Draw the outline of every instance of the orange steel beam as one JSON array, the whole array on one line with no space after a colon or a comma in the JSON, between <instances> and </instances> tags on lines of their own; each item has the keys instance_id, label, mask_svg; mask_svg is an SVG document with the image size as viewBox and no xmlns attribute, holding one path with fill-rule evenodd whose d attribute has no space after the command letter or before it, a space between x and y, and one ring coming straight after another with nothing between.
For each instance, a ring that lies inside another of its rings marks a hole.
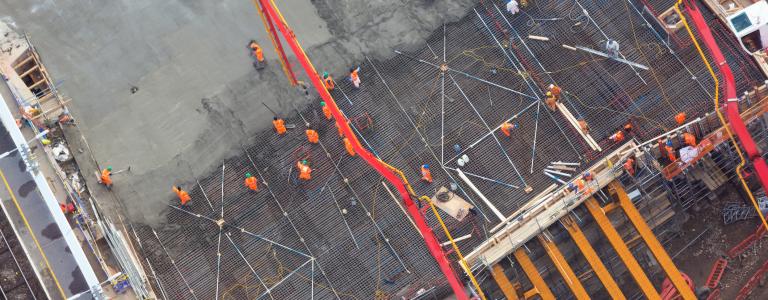
<instances>
[{"instance_id":1,"label":"orange steel beam","mask_svg":"<svg viewBox=\"0 0 768 300\"><path fill-rule=\"evenodd\" d=\"M626 298L617 284L599 257L578 225L570 216L565 216L561 221L575 243L601 282L612 299L621 300L625 300Z\"/></svg>"},{"instance_id":2,"label":"orange steel beam","mask_svg":"<svg viewBox=\"0 0 768 300\"><path fill-rule=\"evenodd\" d=\"M540 275L538 270L525 252L522 248L518 248L514 253L516 259L531 282L536 290L539 296L544 300L553 300L555 299L554 295L551 291L546 283Z\"/></svg>"},{"instance_id":3,"label":"orange steel beam","mask_svg":"<svg viewBox=\"0 0 768 300\"><path fill-rule=\"evenodd\" d=\"M575 274L563 255L560 251L555 243L543 235L539 235L538 238L550 258L568 286L576 298L580 300L583 299L590 299L590 297L586 291L578 277Z\"/></svg>"},{"instance_id":4,"label":"orange steel beam","mask_svg":"<svg viewBox=\"0 0 768 300\"><path fill-rule=\"evenodd\" d=\"M628 218L644 241L672 283L684 299L689 300L695 300L696 296L686 282L676 266L670 257L646 223L632 202L624 189L617 181L609 183L609 187L613 189L618 196L620 205Z\"/></svg>"},{"instance_id":5,"label":"orange steel beam","mask_svg":"<svg viewBox=\"0 0 768 300\"><path fill-rule=\"evenodd\" d=\"M501 290L505 297L509 300L518 300L517 292L513 285L509 280L504 271L503 267L498 263L492 266L491 273L493 278Z\"/></svg>"},{"instance_id":6,"label":"orange steel beam","mask_svg":"<svg viewBox=\"0 0 768 300\"><path fill-rule=\"evenodd\" d=\"M619 234L613 226L595 198L590 196L584 203L597 224L615 250L621 260L622 260L635 281L648 299L661 299L659 294L650 281L645 273L624 242Z\"/></svg>"}]
</instances>

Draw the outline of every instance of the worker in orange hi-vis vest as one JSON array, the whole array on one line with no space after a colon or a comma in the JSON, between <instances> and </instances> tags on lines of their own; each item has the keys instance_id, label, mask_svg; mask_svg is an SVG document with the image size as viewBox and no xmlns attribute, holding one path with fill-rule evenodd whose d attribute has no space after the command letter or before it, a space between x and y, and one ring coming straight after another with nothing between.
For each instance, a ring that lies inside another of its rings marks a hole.
<instances>
[{"instance_id":1,"label":"worker in orange hi-vis vest","mask_svg":"<svg viewBox=\"0 0 768 300\"><path fill-rule=\"evenodd\" d=\"M577 121L578 125L584 134L588 134L590 129L588 123L583 119L578 119Z\"/></svg>"},{"instance_id":2,"label":"worker in orange hi-vis vest","mask_svg":"<svg viewBox=\"0 0 768 300\"><path fill-rule=\"evenodd\" d=\"M360 86L361 81L359 75L360 67L358 67L350 69L350 80L354 86L355 88L359 88Z\"/></svg>"},{"instance_id":3,"label":"worker in orange hi-vis vest","mask_svg":"<svg viewBox=\"0 0 768 300\"><path fill-rule=\"evenodd\" d=\"M335 88L335 84L331 76L326 72L324 72L323 75L323 82L325 86L326 89L330 92Z\"/></svg>"},{"instance_id":4,"label":"worker in orange hi-vis vest","mask_svg":"<svg viewBox=\"0 0 768 300\"><path fill-rule=\"evenodd\" d=\"M338 124L339 123L334 122L335 127L336 126L339 136L339 137L343 137L343 132L341 128Z\"/></svg>"},{"instance_id":5,"label":"worker in orange hi-vis vest","mask_svg":"<svg viewBox=\"0 0 768 300\"><path fill-rule=\"evenodd\" d=\"M274 117L272 122L275 130L278 135L283 135L286 131L284 120L277 117Z\"/></svg>"},{"instance_id":6,"label":"worker in orange hi-vis vest","mask_svg":"<svg viewBox=\"0 0 768 300\"><path fill-rule=\"evenodd\" d=\"M308 162L306 160L302 160L297 162L297 168L299 172L299 179L306 180L310 180L311 178L311 173L312 169L308 166Z\"/></svg>"},{"instance_id":7,"label":"worker in orange hi-vis vest","mask_svg":"<svg viewBox=\"0 0 768 300\"><path fill-rule=\"evenodd\" d=\"M631 177L635 175L635 157L633 156L631 156L624 162L623 167Z\"/></svg>"},{"instance_id":8,"label":"worker in orange hi-vis vest","mask_svg":"<svg viewBox=\"0 0 768 300\"><path fill-rule=\"evenodd\" d=\"M422 177L421 179L429 183L433 183L433 179L431 173L429 169L429 165L427 164L425 164L421 166L421 171Z\"/></svg>"},{"instance_id":9,"label":"worker in orange hi-vis vest","mask_svg":"<svg viewBox=\"0 0 768 300\"><path fill-rule=\"evenodd\" d=\"M257 70L259 70L263 68L265 63L265 60L262 48L260 46L255 40L251 40L248 46L248 47L251 51L251 54L256 60L253 65Z\"/></svg>"},{"instance_id":10,"label":"worker in orange hi-vis vest","mask_svg":"<svg viewBox=\"0 0 768 300\"><path fill-rule=\"evenodd\" d=\"M666 154L671 163L672 162L676 161L676 157L675 150L672 146L673 144L671 140L668 140L664 148L665 148Z\"/></svg>"},{"instance_id":11,"label":"worker in orange hi-vis vest","mask_svg":"<svg viewBox=\"0 0 768 300\"><path fill-rule=\"evenodd\" d=\"M555 111L557 108L557 102L558 100L551 91L547 91L549 92L546 92L545 104L547 105L550 110Z\"/></svg>"},{"instance_id":12,"label":"worker in orange hi-vis vest","mask_svg":"<svg viewBox=\"0 0 768 300\"><path fill-rule=\"evenodd\" d=\"M331 120L332 118L332 114L330 109L323 100L322 102L321 100L320 104L323 113L326 118L326 119Z\"/></svg>"},{"instance_id":13,"label":"worker in orange hi-vis vest","mask_svg":"<svg viewBox=\"0 0 768 300\"><path fill-rule=\"evenodd\" d=\"M343 140L344 146L346 150L349 155L354 157L356 154L352 145L348 138L344 137Z\"/></svg>"},{"instance_id":14,"label":"worker in orange hi-vis vest","mask_svg":"<svg viewBox=\"0 0 768 300\"><path fill-rule=\"evenodd\" d=\"M251 190L254 191L258 192L258 186L257 179L249 173L246 173L245 176L246 177L244 181L245 186Z\"/></svg>"},{"instance_id":15,"label":"worker in orange hi-vis vest","mask_svg":"<svg viewBox=\"0 0 768 300\"><path fill-rule=\"evenodd\" d=\"M552 93L556 100L559 100L562 91L561 88L553 84L550 84L548 87L548 91Z\"/></svg>"},{"instance_id":16,"label":"worker in orange hi-vis vest","mask_svg":"<svg viewBox=\"0 0 768 300\"><path fill-rule=\"evenodd\" d=\"M682 125L685 123L687 116L685 112L681 112L674 116L677 125Z\"/></svg>"},{"instance_id":17,"label":"worker in orange hi-vis vest","mask_svg":"<svg viewBox=\"0 0 768 300\"><path fill-rule=\"evenodd\" d=\"M174 191L177 195L180 201L181 206L186 208L191 200L191 199L190 195L180 187L178 186L174 186L173 189Z\"/></svg>"},{"instance_id":18,"label":"worker in orange hi-vis vest","mask_svg":"<svg viewBox=\"0 0 768 300\"><path fill-rule=\"evenodd\" d=\"M111 177L112 173L112 167L108 166L106 169L102 170L100 178L102 184L103 184L108 188L106 189L111 189L111 188L113 184Z\"/></svg>"},{"instance_id":19,"label":"worker in orange hi-vis vest","mask_svg":"<svg viewBox=\"0 0 768 300\"><path fill-rule=\"evenodd\" d=\"M518 127L518 125L516 124L512 124L508 122L505 121L501 126L500 129L501 131L505 136L510 137L511 135L511 131L509 131Z\"/></svg>"},{"instance_id":20,"label":"worker in orange hi-vis vest","mask_svg":"<svg viewBox=\"0 0 768 300\"><path fill-rule=\"evenodd\" d=\"M315 144L319 143L319 136L317 132L310 127L308 127L306 131L306 135L309 142L310 143Z\"/></svg>"},{"instance_id":21,"label":"worker in orange hi-vis vest","mask_svg":"<svg viewBox=\"0 0 768 300\"><path fill-rule=\"evenodd\" d=\"M683 134L683 139L685 143L686 144L692 147L696 147L697 145L696 137L693 134L686 132L684 133Z\"/></svg>"},{"instance_id":22,"label":"worker in orange hi-vis vest","mask_svg":"<svg viewBox=\"0 0 768 300\"><path fill-rule=\"evenodd\" d=\"M618 143L624 140L624 133L621 131L617 131L617 132L610 136L609 139L610 140L616 143Z\"/></svg>"}]
</instances>

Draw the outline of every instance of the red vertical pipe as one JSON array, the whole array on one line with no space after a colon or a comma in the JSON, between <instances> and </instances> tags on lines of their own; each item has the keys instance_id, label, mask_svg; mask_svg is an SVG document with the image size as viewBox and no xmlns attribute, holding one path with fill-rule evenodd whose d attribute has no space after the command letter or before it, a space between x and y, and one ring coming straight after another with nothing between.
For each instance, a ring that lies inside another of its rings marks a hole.
<instances>
[{"instance_id":1,"label":"red vertical pipe","mask_svg":"<svg viewBox=\"0 0 768 300\"><path fill-rule=\"evenodd\" d=\"M282 46L282 44L275 28L274 23L280 22L279 20L267 13L262 9L262 11L267 22L269 27L269 32L273 37L279 53L278 54L283 62L287 71L290 81L292 85L297 85L297 80L292 68L291 64Z\"/></svg>"},{"instance_id":2,"label":"red vertical pipe","mask_svg":"<svg viewBox=\"0 0 768 300\"><path fill-rule=\"evenodd\" d=\"M729 66L717 43L714 39L710 28L704 19L696 4L692 2L687 2L685 6L687 12L690 16L702 39L713 57L716 64L725 82L726 110L726 115L731 127L740 141L745 152L749 160L753 162L753 167L764 189L768 190L768 167L752 137L742 119L739 111L735 80L732 71Z\"/></svg>"},{"instance_id":3,"label":"red vertical pipe","mask_svg":"<svg viewBox=\"0 0 768 300\"><path fill-rule=\"evenodd\" d=\"M361 155L359 156L395 187L401 196L407 208L423 237L429 252L433 256L452 289L458 299L464 300L468 299L464 286L453 270L430 226L426 222L408 192L402 180L383 164L366 149L362 147L359 141L348 125L344 117L339 110L336 103L326 89L303 50L296 41L294 33L282 21L274 7L272 7L269 0L259 0L266 13L275 21L281 32L307 74L316 90L329 107L337 124L341 129L345 137L349 138L355 151Z\"/></svg>"}]
</instances>

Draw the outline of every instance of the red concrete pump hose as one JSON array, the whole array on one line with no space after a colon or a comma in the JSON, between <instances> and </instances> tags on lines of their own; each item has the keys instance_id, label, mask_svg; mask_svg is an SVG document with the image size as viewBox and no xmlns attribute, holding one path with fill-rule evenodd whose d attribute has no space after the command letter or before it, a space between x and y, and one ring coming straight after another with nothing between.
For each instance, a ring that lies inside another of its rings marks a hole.
<instances>
[{"instance_id":1,"label":"red concrete pump hose","mask_svg":"<svg viewBox=\"0 0 768 300\"><path fill-rule=\"evenodd\" d=\"M452 289L458 299L468 299L465 288L452 268L431 228L426 222L407 190L403 181L393 172L362 146L342 115L336 103L324 86L319 76L301 47L296 40L294 34L282 20L280 13L272 6L270 0L259 0L260 4L275 22L283 36L296 56L315 89L329 107L336 122L344 134L352 143L354 149L366 163L372 167L396 188L423 237L429 251L434 258Z\"/></svg>"}]
</instances>

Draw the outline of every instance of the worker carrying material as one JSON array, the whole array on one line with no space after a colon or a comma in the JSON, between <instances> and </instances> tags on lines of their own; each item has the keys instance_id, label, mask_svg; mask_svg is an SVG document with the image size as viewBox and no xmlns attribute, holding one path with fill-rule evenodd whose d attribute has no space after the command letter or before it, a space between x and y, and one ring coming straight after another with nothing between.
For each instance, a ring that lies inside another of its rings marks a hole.
<instances>
[{"instance_id":1,"label":"worker carrying material","mask_svg":"<svg viewBox=\"0 0 768 300\"><path fill-rule=\"evenodd\" d=\"M671 146L673 145L671 140L666 140L668 141L664 142L660 139L658 143L659 147L660 154L662 159L668 159L670 164L671 163L675 161L676 161L676 157L674 148Z\"/></svg>"},{"instance_id":2,"label":"worker carrying material","mask_svg":"<svg viewBox=\"0 0 768 300\"><path fill-rule=\"evenodd\" d=\"M106 169L102 170L100 178L101 183L105 185L110 190L113 184L111 177L112 173L112 167L108 166Z\"/></svg>"},{"instance_id":3,"label":"worker carrying material","mask_svg":"<svg viewBox=\"0 0 768 300\"><path fill-rule=\"evenodd\" d=\"M684 143L692 147L696 147L697 145L696 137L693 134L686 132L684 134L683 132L683 137Z\"/></svg>"},{"instance_id":4,"label":"worker carrying material","mask_svg":"<svg viewBox=\"0 0 768 300\"><path fill-rule=\"evenodd\" d=\"M508 0L506 6L507 11L511 14L513 15L516 14L520 11L518 2L515 0Z\"/></svg>"},{"instance_id":5,"label":"worker carrying material","mask_svg":"<svg viewBox=\"0 0 768 300\"><path fill-rule=\"evenodd\" d=\"M610 39L608 39L605 45L605 49L608 54L614 58L618 58L620 55L620 46L618 42L614 40Z\"/></svg>"},{"instance_id":6,"label":"worker carrying material","mask_svg":"<svg viewBox=\"0 0 768 300\"><path fill-rule=\"evenodd\" d=\"M421 166L421 170L422 178L420 178L428 183L432 183L433 181L433 179L431 173L429 169L429 165L427 164L425 164Z\"/></svg>"},{"instance_id":7,"label":"worker carrying material","mask_svg":"<svg viewBox=\"0 0 768 300\"><path fill-rule=\"evenodd\" d=\"M180 187L178 186L174 186L173 189L174 191L177 195L180 201L180 205L183 207L188 207L189 203L191 199L190 195Z\"/></svg>"},{"instance_id":8,"label":"worker carrying material","mask_svg":"<svg viewBox=\"0 0 768 300\"><path fill-rule=\"evenodd\" d=\"M501 126L500 129L505 136L510 137L511 135L511 130L512 130L518 127L518 124L513 124L505 121Z\"/></svg>"},{"instance_id":9,"label":"worker carrying material","mask_svg":"<svg viewBox=\"0 0 768 300\"><path fill-rule=\"evenodd\" d=\"M306 135L309 142L310 143L314 144L318 144L319 142L319 136L317 132L310 127L308 127L306 131Z\"/></svg>"},{"instance_id":10,"label":"worker carrying material","mask_svg":"<svg viewBox=\"0 0 768 300\"><path fill-rule=\"evenodd\" d=\"M254 40L251 40L248 46L248 47L251 51L251 55L257 60L253 63L253 65L257 70L259 70L263 69L266 63L264 58L263 51L259 44Z\"/></svg>"},{"instance_id":11,"label":"worker carrying material","mask_svg":"<svg viewBox=\"0 0 768 300\"><path fill-rule=\"evenodd\" d=\"M551 91L547 91L546 94L545 102L549 109L553 111L556 111L557 107L557 104L558 100Z\"/></svg>"},{"instance_id":12,"label":"worker carrying material","mask_svg":"<svg viewBox=\"0 0 768 300\"><path fill-rule=\"evenodd\" d=\"M257 179L249 173L246 173L244 183L246 187L253 191L258 192L258 186Z\"/></svg>"},{"instance_id":13,"label":"worker carrying material","mask_svg":"<svg viewBox=\"0 0 768 300\"><path fill-rule=\"evenodd\" d=\"M681 112L674 116L677 125L679 125L680 126L684 124L686 120L687 116L685 112Z\"/></svg>"},{"instance_id":14,"label":"worker carrying material","mask_svg":"<svg viewBox=\"0 0 768 300\"><path fill-rule=\"evenodd\" d=\"M324 72L323 75L323 82L325 86L326 89L330 92L334 90L335 86L335 84L331 76L326 72Z\"/></svg>"},{"instance_id":15,"label":"worker carrying material","mask_svg":"<svg viewBox=\"0 0 768 300\"><path fill-rule=\"evenodd\" d=\"M361 81L359 75L360 68L358 65L358 67L350 69L350 77L349 75L350 80L354 86L355 88L359 88Z\"/></svg>"},{"instance_id":16,"label":"worker carrying material","mask_svg":"<svg viewBox=\"0 0 768 300\"><path fill-rule=\"evenodd\" d=\"M312 170L308 165L308 164L307 160L297 161L297 168L299 172L299 179L307 181L311 179L311 174Z\"/></svg>"},{"instance_id":17,"label":"worker carrying material","mask_svg":"<svg viewBox=\"0 0 768 300\"><path fill-rule=\"evenodd\" d=\"M330 109L323 100L322 102L321 100L320 104L323 113L327 120L331 120L332 118L332 114Z\"/></svg>"},{"instance_id":18,"label":"worker carrying material","mask_svg":"<svg viewBox=\"0 0 768 300\"><path fill-rule=\"evenodd\" d=\"M590 128L587 122L582 118L577 120L578 125L584 134L588 134L590 129Z\"/></svg>"},{"instance_id":19,"label":"worker carrying material","mask_svg":"<svg viewBox=\"0 0 768 300\"><path fill-rule=\"evenodd\" d=\"M277 117L274 117L272 122L276 133L279 135L283 135L286 131L286 129L284 120Z\"/></svg>"},{"instance_id":20,"label":"worker carrying material","mask_svg":"<svg viewBox=\"0 0 768 300\"><path fill-rule=\"evenodd\" d=\"M559 100L562 92L561 88L557 86L554 84L550 84L548 87L548 91L550 91L554 97L558 100Z\"/></svg>"},{"instance_id":21,"label":"worker carrying material","mask_svg":"<svg viewBox=\"0 0 768 300\"><path fill-rule=\"evenodd\" d=\"M618 131L609 137L609 140L613 141L614 143L618 143L623 141L624 139L624 135L623 131L620 130Z\"/></svg>"},{"instance_id":22,"label":"worker carrying material","mask_svg":"<svg viewBox=\"0 0 768 300\"><path fill-rule=\"evenodd\" d=\"M349 140L349 139L345 137L343 140L344 146L347 152L350 156L354 157L356 154L353 148L352 144Z\"/></svg>"}]
</instances>

